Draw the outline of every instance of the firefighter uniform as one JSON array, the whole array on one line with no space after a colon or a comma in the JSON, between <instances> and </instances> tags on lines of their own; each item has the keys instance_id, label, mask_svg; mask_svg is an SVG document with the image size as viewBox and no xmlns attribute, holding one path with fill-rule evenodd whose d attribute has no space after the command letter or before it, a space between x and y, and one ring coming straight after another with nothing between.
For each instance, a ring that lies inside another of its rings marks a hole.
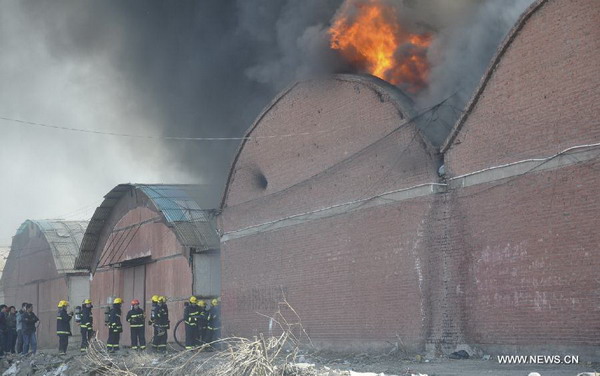
<instances>
[{"instance_id":1,"label":"firefighter uniform","mask_svg":"<svg viewBox=\"0 0 600 376\"><path fill-rule=\"evenodd\" d=\"M81 334L81 341L80 352L86 352L88 347L89 343L93 335L93 322L92 309L93 307L90 299L86 299L83 303L81 310L80 330Z\"/></svg>"},{"instance_id":2,"label":"firefighter uniform","mask_svg":"<svg viewBox=\"0 0 600 376\"><path fill-rule=\"evenodd\" d=\"M170 328L170 324L168 310L165 296L160 296L154 310L154 321L153 323L154 327L154 331L153 346L157 352L166 352L168 335L168 329Z\"/></svg>"},{"instance_id":3,"label":"firefighter uniform","mask_svg":"<svg viewBox=\"0 0 600 376\"><path fill-rule=\"evenodd\" d=\"M218 299L213 299L211 302L211 307L208 312L207 319L207 337L206 342L208 343L216 341L219 337L219 335L221 324L220 311L220 307Z\"/></svg>"},{"instance_id":4,"label":"firefighter uniform","mask_svg":"<svg viewBox=\"0 0 600 376\"><path fill-rule=\"evenodd\" d=\"M68 302L64 301L60 301L58 304L57 323L57 334L59 338L59 354L66 354L68 345L68 338L72 335L71 330L70 323L72 316L72 314L67 313Z\"/></svg>"},{"instance_id":5,"label":"firefighter uniform","mask_svg":"<svg viewBox=\"0 0 600 376\"><path fill-rule=\"evenodd\" d=\"M198 326L198 321L200 310L197 304L197 300L193 295L185 306L184 311L185 335L185 348L189 350L194 348L198 343L198 337L199 333Z\"/></svg>"},{"instance_id":6,"label":"firefighter uniform","mask_svg":"<svg viewBox=\"0 0 600 376\"><path fill-rule=\"evenodd\" d=\"M108 337L107 346L109 352L114 352L119 350L120 334L122 332L121 313L121 309L122 299L116 298L113 303L113 306L109 312L108 329L109 333Z\"/></svg>"},{"instance_id":7,"label":"firefighter uniform","mask_svg":"<svg viewBox=\"0 0 600 376\"><path fill-rule=\"evenodd\" d=\"M199 345L203 345L208 338L207 331L207 324L208 312L206 309L206 302L203 300L198 300L197 304L199 312L198 315L197 328L198 326L198 337L197 341Z\"/></svg>"},{"instance_id":8,"label":"firefighter uniform","mask_svg":"<svg viewBox=\"0 0 600 376\"><path fill-rule=\"evenodd\" d=\"M153 327L152 347L156 350L157 348L156 343L158 336L158 327L155 325L156 321L156 317L158 309L158 300L159 296L157 295L153 295L151 300L152 302L150 317L148 324Z\"/></svg>"},{"instance_id":9,"label":"firefighter uniform","mask_svg":"<svg viewBox=\"0 0 600 376\"><path fill-rule=\"evenodd\" d=\"M126 320L130 325L131 341L132 341L131 348L135 350L138 349L143 350L146 348L145 331L145 317L144 310L139 307L139 300L133 300L131 310L127 313Z\"/></svg>"}]
</instances>

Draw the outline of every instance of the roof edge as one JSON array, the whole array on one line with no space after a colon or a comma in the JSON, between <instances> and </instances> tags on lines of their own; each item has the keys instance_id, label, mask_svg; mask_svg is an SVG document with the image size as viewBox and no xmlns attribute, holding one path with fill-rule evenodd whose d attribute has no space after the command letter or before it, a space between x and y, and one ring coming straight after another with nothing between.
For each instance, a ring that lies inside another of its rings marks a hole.
<instances>
[{"instance_id":1,"label":"roof edge","mask_svg":"<svg viewBox=\"0 0 600 376\"><path fill-rule=\"evenodd\" d=\"M454 141L460 132L464 124L477 104L480 97L486 89L488 83L491 79L504 55L525 25L535 12L545 5L550 0L537 0L526 9L515 24L511 29L498 49L492 60L481 79L479 85L470 100L465 107L465 110L452 129L450 133L440 147L439 151L443 154L453 145Z\"/></svg>"},{"instance_id":2,"label":"roof edge","mask_svg":"<svg viewBox=\"0 0 600 376\"><path fill-rule=\"evenodd\" d=\"M391 101L398 110L407 110L399 105L400 102L408 108L414 108L414 101L400 89L386 81L374 76L366 74L333 74L325 77L328 79L350 82L355 82L360 83L368 87L377 93L387 95L394 100ZM231 163L225 184L219 209L224 210L226 200L228 196L231 181L235 167L243 149L251 134L269 111L297 86L302 83L313 81L320 78L313 78L311 79L295 81L280 92L275 97L268 105L264 107L252 124L245 133L242 141L238 147ZM418 135L430 153L433 155L440 153L437 149L414 123ZM403 114L406 115L415 115L413 114Z\"/></svg>"},{"instance_id":3,"label":"roof edge","mask_svg":"<svg viewBox=\"0 0 600 376\"><path fill-rule=\"evenodd\" d=\"M18 235L21 229L29 223L33 224L41 234L43 234L44 238L50 249L54 262L57 273L64 275L76 272L75 265L72 268L61 265L60 253L56 246L56 242L50 239L48 236L48 231L58 231L58 229L53 226L52 230L44 229L43 222L58 222L70 229L69 225L75 224L86 228L90 221L86 220L71 220L57 219L51 218L53 219L26 219L19 227L17 234ZM80 248L81 244L78 244L76 239L69 230L70 236L68 238L76 247L75 261L79 256ZM12 244L10 249L12 253Z\"/></svg>"},{"instance_id":4,"label":"roof edge","mask_svg":"<svg viewBox=\"0 0 600 376\"><path fill-rule=\"evenodd\" d=\"M87 270L95 274L98 258L98 249L99 240L107 222L113 214L115 208L127 193L136 190L145 196L151 204L155 211L159 214L162 221L169 227L173 227L166 214L164 208L159 207L154 198L148 195L143 188L152 187L173 187L177 188L202 186L202 184L152 184L130 183L123 183L115 186L104 196L104 200L96 209L83 236L78 257L76 258L74 267L76 271ZM173 230L177 238L181 241L179 232L174 229ZM189 197L192 200L197 204L197 198ZM202 209L207 211L214 210L213 209Z\"/></svg>"}]
</instances>

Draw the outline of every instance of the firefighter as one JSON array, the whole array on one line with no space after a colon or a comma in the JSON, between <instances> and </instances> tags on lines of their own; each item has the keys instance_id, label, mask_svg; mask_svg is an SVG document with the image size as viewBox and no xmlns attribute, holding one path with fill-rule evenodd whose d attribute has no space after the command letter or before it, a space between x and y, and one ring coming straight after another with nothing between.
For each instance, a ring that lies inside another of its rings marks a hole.
<instances>
[{"instance_id":1,"label":"firefighter","mask_svg":"<svg viewBox=\"0 0 600 376\"><path fill-rule=\"evenodd\" d=\"M112 307L109 312L108 325L109 334L107 344L108 351L112 353L119 350L120 333L122 333L121 312L122 298L115 298Z\"/></svg>"},{"instance_id":2,"label":"firefighter","mask_svg":"<svg viewBox=\"0 0 600 376\"><path fill-rule=\"evenodd\" d=\"M153 295L151 299L152 304L151 309L151 317L149 321L149 325L153 325L153 324L155 320L156 306L157 308L159 296L157 295Z\"/></svg>"},{"instance_id":3,"label":"firefighter","mask_svg":"<svg viewBox=\"0 0 600 376\"><path fill-rule=\"evenodd\" d=\"M69 305L68 301L62 300L58 302L57 325L57 334L59 338L59 355L66 354L68 345L68 338L72 335L70 323L73 313L68 313L67 308Z\"/></svg>"},{"instance_id":4,"label":"firefighter","mask_svg":"<svg viewBox=\"0 0 600 376\"><path fill-rule=\"evenodd\" d=\"M199 332L198 327L198 322L200 310L199 306L197 304L197 299L194 295L189 298L189 302L186 302L184 310L185 336L185 348L189 350L194 348L197 344Z\"/></svg>"},{"instance_id":5,"label":"firefighter","mask_svg":"<svg viewBox=\"0 0 600 376\"><path fill-rule=\"evenodd\" d=\"M81 309L80 330L82 339L81 340L80 352L86 352L88 347L89 342L93 335L93 328L92 303L90 299L84 299Z\"/></svg>"},{"instance_id":6,"label":"firefighter","mask_svg":"<svg viewBox=\"0 0 600 376\"><path fill-rule=\"evenodd\" d=\"M153 324L155 329L154 331L153 346L157 352L166 352L167 343L168 335L168 329L170 328L170 324L167 304L166 303L166 298L163 296L158 297L154 315L154 322Z\"/></svg>"},{"instance_id":7,"label":"firefighter","mask_svg":"<svg viewBox=\"0 0 600 376\"><path fill-rule=\"evenodd\" d=\"M206 309L206 300L198 300L197 303L199 309L198 320L198 344L201 345L205 344L208 337L207 336L207 320L208 312Z\"/></svg>"},{"instance_id":8,"label":"firefighter","mask_svg":"<svg viewBox=\"0 0 600 376\"><path fill-rule=\"evenodd\" d=\"M207 335L208 337L206 341L208 343L215 342L218 338L221 325L220 308L219 303L219 299L216 298L211 300L211 307L208 312L207 319Z\"/></svg>"},{"instance_id":9,"label":"firefighter","mask_svg":"<svg viewBox=\"0 0 600 376\"><path fill-rule=\"evenodd\" d=\"M153 295L151 299L152 301L152 306L151 310L150 319L148 323L149 325L153 326L152 348L153 346L154 350L157 350L157 343L159 335L159 329L157 325L156 324L156 318L159 306L158 303L159 296L157 295Z\"/></svg>"},{"instance_id":10,"label":"firefighter","mask_svg":"<svg viewBox=\"0 0 600 376\"><path fill-rule=\"evenodd\" d=\"M126 320L130 324L131 338L132 343L131 348L135 350L142 350L146 349L145 330L145 317L144 310L139 307L140 302L136 299L131 301L131 310L127 313Z\"/></svg>"}]
</instances>

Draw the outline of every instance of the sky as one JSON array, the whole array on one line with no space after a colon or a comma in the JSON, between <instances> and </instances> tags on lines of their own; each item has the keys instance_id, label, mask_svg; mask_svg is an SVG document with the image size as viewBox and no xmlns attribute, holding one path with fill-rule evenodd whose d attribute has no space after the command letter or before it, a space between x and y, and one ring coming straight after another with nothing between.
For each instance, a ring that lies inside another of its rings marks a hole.
<instances>
[{"instance_id":1,"label":"sky","mask_svg":"<svg viewBox=\"0 0 600 376\"><path fill-rule=\"evenodd\" d=\"M327 29L343 0L208 0L204 1L100 0L58 0L52 1L0 0L0 199L3 210L0 216L0 245L8 245L20 224L27 219L88 219L107 193L118 183L183 183L210 184L215 202L220 197L232 158L240 141L185 141L165 140L160 137L241 137L265 105L282 89L297 80L330 73L353 71L328 45ZM509 0L503 1L461 0L451 9L444 8L442 0L427 0L421 9L412 1L395 0L399 4L433 25L438 33L431 52L435 83L416 100L418 105L427 106L461 86L463 90L456 106L467 100L503 36L531 0ZM147 139L68 131L13 121L18 120L47 125L155 137Z\"/></svg>"}]
</instances>

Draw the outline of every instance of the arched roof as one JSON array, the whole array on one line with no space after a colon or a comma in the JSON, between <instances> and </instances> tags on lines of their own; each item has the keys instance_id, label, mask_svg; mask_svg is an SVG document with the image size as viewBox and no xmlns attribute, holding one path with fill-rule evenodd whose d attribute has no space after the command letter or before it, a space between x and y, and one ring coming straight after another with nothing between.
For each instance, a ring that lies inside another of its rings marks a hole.
<instances>
[{"instance_id":1,"label":"arched roof","mask_svg":"<svg viewBox=\"0 0 600 376\"><path fill-rule=\"evenodd\" d=\"M89 221L68 221L57 219L51 219L49 220L26 220L19 228L15 236L17 236L31 230L32 227L37 229L44 237L50 247L57 271L60 274L75 272L75 261L79 254L79 251L83 236ZM11 248L11 252L19 251Z\"/></svg>"},{"instance_id":2,"label":"arched roof","mask_svg":"<svg viewBox=\"0 0 600 376\"><path fill-rule=\"evenodd\" d=\"M382 102L385 100L393 104L401 115L408 119L412 119L415 114L413 101L398 88L385 81L373 76L364 74L336 74L328 78L335 80L356 83L367 87L372 90L381 98ZM242 141L239 146L231 163L221 201L220 206L221 211L224 208L229 192L231 182L239 159L248 141L252 139L252 135L266 115L284 98L294 90L299 85L304 81L299 81L293 83L281 92L263 109L254 122L247 130ZM419 130L415 121L413 123L419 136L425 145L431 150L435 150L427 138Z\"/></svg>"},{"instance_id":3,"label":"arched roof","mask_svg":"<svg viewBox=\"0 0 600 376\"><path fill-rule=\"evenodd\" d=\"M160 215L164 223L173 230L178 240L183 246L204 250L218 249L220 240L213 224L212 208L208 206L206 191L201 185L174 185L152 184L119 184L105 196L101 205L96 209L83 238L81 245L80 254L75 263L77 269L95 270L94 262L97 258L98 248L102 233L118 202L129 193L136 190L146 196Z\"/></svg>"},{"instance_id":4,"label":"arched roof","mask_svg":"<svg viewBox=\"0 0 600 376\"><path fill-rule=\"evenodd\" d=\"M460 132L462 127L477 104L479 99L484 92L490 80L493 76L498 65L509 48L533 14L546 4L549 0L537 0L522 14L517 22L511 29L506 37L500 46L482 78L479 85L470 101L468 102L462 115L455 124L447 138L440 148L440 153L445 153L450 147Z\"/></svg>"}]
</instances>

